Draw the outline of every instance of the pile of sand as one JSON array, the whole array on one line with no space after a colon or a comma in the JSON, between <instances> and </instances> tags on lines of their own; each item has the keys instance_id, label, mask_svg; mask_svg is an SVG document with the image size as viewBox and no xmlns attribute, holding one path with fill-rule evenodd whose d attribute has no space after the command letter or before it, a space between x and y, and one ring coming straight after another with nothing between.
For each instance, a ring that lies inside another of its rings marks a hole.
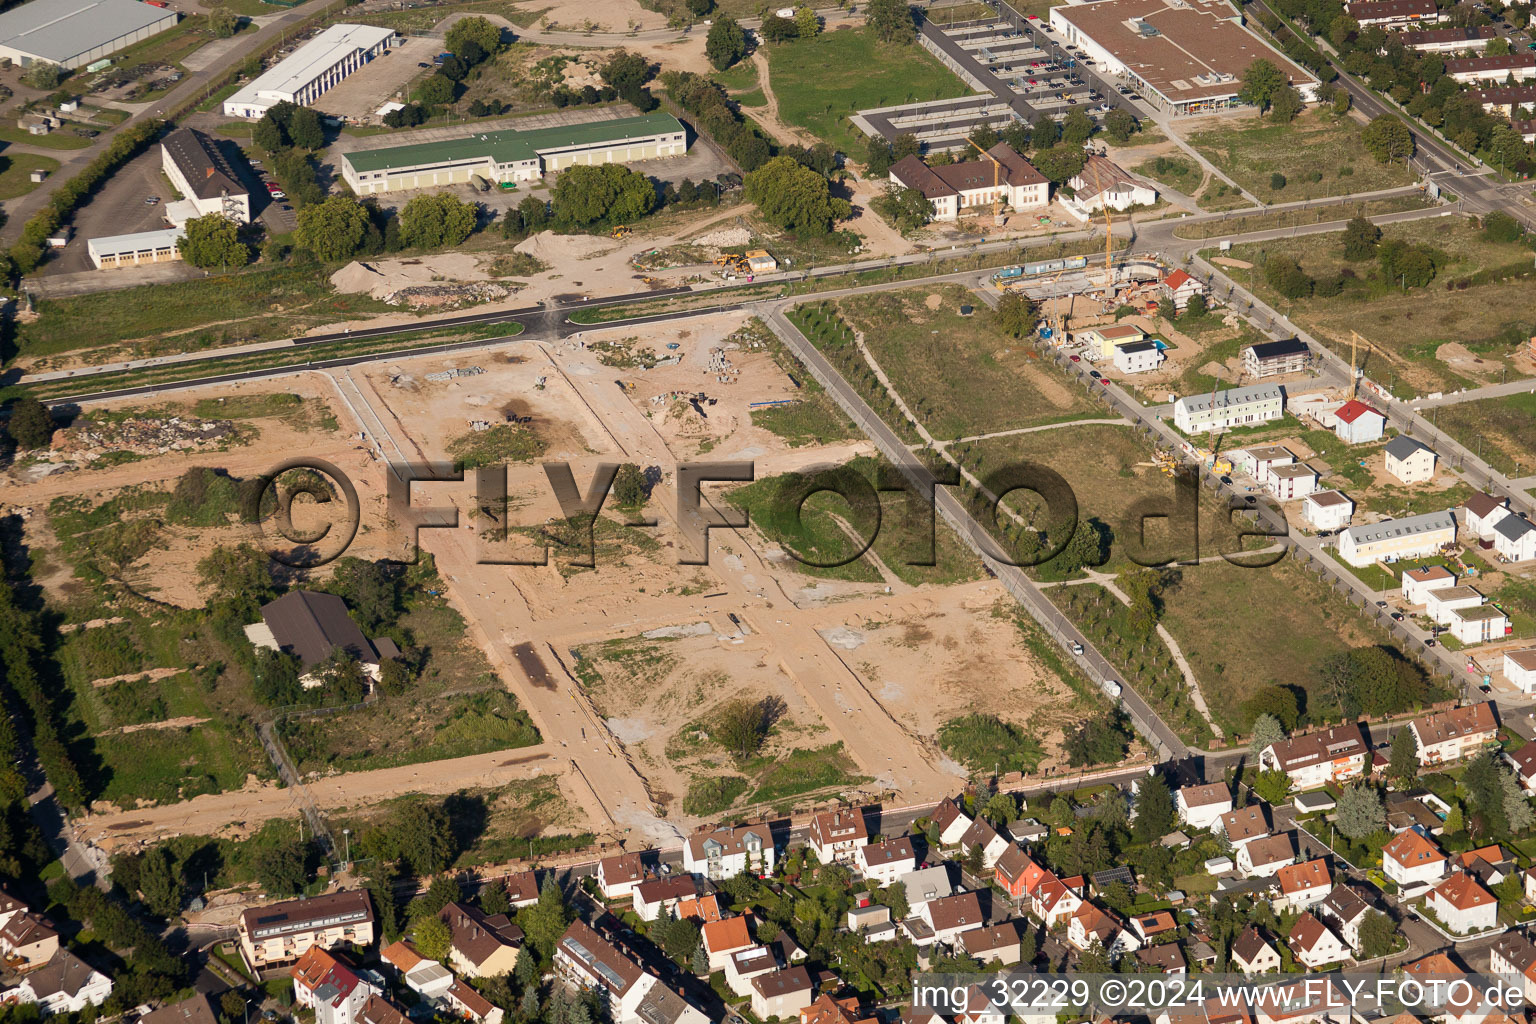
<instances>
[{"instance_id":1,"label":"pile of sand","mask_svg":"<svg viewBox=\"0 0 1536 1024\"><path fill-rule=\"evenodd\" d=\"M749 230L738 227L718 230L701 235L691 241L695 244L706 246L729 247L737 247L747 245L751 240L752 236Z\"/></svg>"},{"instance_id":2,"label":"pile of sand","mask_svg":"<svg viewBox=\"0 0 1536 1024\"><path fill-rule=\"evenodd\" d=\"M534 256L551 266L558 266L571 260L589 259L612 250L614 244L613 240L585 235L558 235L550 231L545 231L527 238L515 247L515 251Z\"/></svg>"},{"instance_id":3,"label":"pile of sand","mask_svg":"<svg viewBox=\"0 0 1536 1024\"><path fill-rule=\"evenodd\" d=\"M330 279L333 287L342 294L368 293L378 298L412 287L445 282L484 281L490 279L475 256L459 253L447 253L420 258L387 260L367 262L354 261L334 273Z\"/></svg>"}]
</instances>

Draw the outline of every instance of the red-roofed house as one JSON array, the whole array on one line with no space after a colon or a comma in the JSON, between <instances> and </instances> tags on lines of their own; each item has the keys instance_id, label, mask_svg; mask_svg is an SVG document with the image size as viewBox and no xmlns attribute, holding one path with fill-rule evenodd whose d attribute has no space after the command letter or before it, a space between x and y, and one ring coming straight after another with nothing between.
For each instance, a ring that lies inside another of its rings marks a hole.
<instances>
[{"instance_id":1,"label":"red-roofed house","mask_svg":"<svg viewBox=\"0 0 1536 1024\"><path fill-rule=\"evenodd\" d=\"M601 859L598 864L597 873L597 881L600 892L607 899L630 897L637 886L647 878L640 853L627 853Z\"/></svg>"},{"instance_id":2,"label":"red-roofed house","mask_svg":"<svg viewBox=\"0 0 1536 1024\"><path fill-rule=\"evenodd\" d=\"M312 946L298 960L291 969L297 1006L314 1010L316 1024L353 1024L364 1004L376 991L359 978L353 970L319 946Z\"/></svg>"},{"instance_id":3,"label":"red-roofed house","mask_svg":"<svg viewBox=\"0 0 1536 1024\"><path fill-rule=\"evenodd\" d=\"M1142 943L1115 915L1092 904L1084 902L1069 921L1066 935L1068 943L1081 951L1088 951L1096 941L1106 952L1133 952L1141 947Z\"/></svg>"},{"instance_id":4,"label":"red-roofed house","mask_svg":"<svg viewBox=\"0 0 1536 1024\"><path fill-rule=\"evenodd\" d=\"M1298 961L1309 968L1316 970L1326 965L1341 962L1350 958L1350 949L1327 926L1309 911L1301 915L1293 925L1288 938L1289 944Z\"/></svg>"},{"instance_id":5,"label":"red-roofed house","mask_svg":"<svg viewBox=\"0 0 1536 1024\"><path fill-rule=\"evenodd\" d=\"M1068 879L1061 879L1052 875L1037 888L1032 901L1034 913L1043 921L1048 930L1071 917L1083 903L1082 894L1085 882L1082 876L1074 876Z\"/></svg>"},{"instance_id":6,"label":"red-roofed house","mask_svg":"<svg viewBox=\"0 0 1536 1024\"><path fill-rule=\"evenodd\" d=\"M701 930L701 941L708 956L710 971L723 970L733 954L746 950L754 945L744 915L706 923Z\"/></svg>"},{"instance_id":7,"label":"red-roofed house","mask_svg":"<svg viewBox=\"0 0 1536 1024\"><path fill-rule=\"evenodd\" d=\"M1308 908L1324 900L1332 888L1333 880L1326 860L1319 858L1298 864L1288 865L1280 870L1276 876L1280 886L1280 894L1275 902L1295 910Z\"/></svg>"},{"instance_id":8,"label":"red-roofed house","mask_svg":"<svg viewBox=\"0 0 1536 1024\"><path fill-rule=\"evenodd\" d=\"M1455 934L1466 935L1490 930L1498 925L1498 900L1472 876L1465 872L1458 872L1439 884L1427 897L1425 905L1448 930Z\"/></svg>"},{"instance_id":9,"label":"red-roofed house","mask_svg":"<svg viewBox=\"0 0 1536 1024\"><path fill-rule=\"evenodd\" d=\"M817 814L812 820L808 837L809 844L822 864L850 860L859 848L869 844L869 834L861 808L842 808L837 810Z\"/></svg>"},{"instance_id":10,"label":"red-roofed house","mask_svg":"<svg viewBox=\"0 0 1536 1024\"><path fill-rule=\"evenodd\" d=\"M1335 432L1339 439L1350 444L1366 443L1378 440L1383 436L1386 416L1357 399L1352 399L1335 411Z\"/></svg>"},{"instance_id":11,"label":"red-roofed house","mask_svg":"<svg viewBox=\"0 0 1536 1024\"><path fill-rule=\"evenodd\" d=\"M1385 875L1401 887L1406 888L1433 883L1442 878L1446 871L1447 857L1433 842L1412 828L1397 835L1383 848L1383 870Z\"/></svg>"},{"instance_id":12,"label":"red-roofed house","mask_svg":"<svg viewBox=\"0 0 1536 1024\"><path fill-rule=\"evenodd\" d=\"M1181 269L1176 269L1162 281L1161 290L1169 299L1176 310L1183 310L1193 296L1204 294L1204 287L1194 278Z\"/></svg>"}]
</instances>

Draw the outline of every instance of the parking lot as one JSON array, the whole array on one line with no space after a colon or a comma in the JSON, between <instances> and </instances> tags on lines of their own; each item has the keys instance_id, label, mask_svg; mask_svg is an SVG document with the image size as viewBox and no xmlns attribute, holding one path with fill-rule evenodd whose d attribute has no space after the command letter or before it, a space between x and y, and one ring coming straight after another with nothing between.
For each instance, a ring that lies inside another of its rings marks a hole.
<instances>
[{"instance_id":1,"label":"parking lot","mask_svg":"<svg viewBox=\"0 0 1536 1024\"><path fill-rule=\"evenodd\" d=\"M412 35L386 55L382 55L360 68L315 100L311 105L323 113L361 123L378 123L375 113L385 103L393 100L402 101L415 78L432 74L432 60L442 49L442 39Z\"/></svg>"},{"instance_id":2,"label":"parking lot","mask_svg":"<svg viewBox=\"0 0 1536 1024\"><path fill-rule=\"evenodd\" d=\"M86 243L89 238L127 234L160 229L168 226L164 219L164 204L176 197L161 169L163 151L155 145L105 180L99 192L73 216L74 234L64 249L44 265L43 274L81 272L95 269L86 252ZM153 205L146 204L145 199L158 195L160 202Z\"/></svg>"}]
</instances>

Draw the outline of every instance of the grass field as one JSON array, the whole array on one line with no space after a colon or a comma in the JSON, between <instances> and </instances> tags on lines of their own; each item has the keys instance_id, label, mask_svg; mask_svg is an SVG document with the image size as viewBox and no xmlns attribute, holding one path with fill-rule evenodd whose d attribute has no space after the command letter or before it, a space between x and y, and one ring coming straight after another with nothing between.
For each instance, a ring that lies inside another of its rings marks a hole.
<instances>
[{"instance_id":1,"label":"grass field","mask_svg":"<svg viewBox=\"0 0 1536 1024\"><path fill-rule=\"evenodd\" d=\"M1314 279L1347 271L1357 275L1336 298L1309 297L1288 303L1269 288L1260 270L1236 272L1238 279L1275 305L1348 360L1351 331L1358 331L1371 350L1360 354L1368 374L1403 398L1500 380L1514 353L1536 332L1536 316L1530 307L1531 280L1506 276L1531 268L1532 252L1521 245L1492 242L1462 217L1445 217L1384 227L1382 238L1432 246L1446 254L1450 260L1427 287L1403 292L1370 278L1376 271L1375 263L1349 263L1343 259L1341 233L1329 233L1238 245L1227 255L1260 265L1271 256L1290 256Z\"/></svg>"},{"instance_id":2,"label":"grass field","mask_svg":"<svg viewBox=\"0 0 1536 1024\"><path fill-rule=\"evenodd\" d=\"M862 295L842 299L837 306L846 320L863 334L864 343L907 406L936 439L945 440L1093 416L1102 410L1055 368L1040 360L1031 344L1007 337L995 327L993 314L974 294L954 283L925 288ZM961 304L972 304L975 313L967 318L959 313Z\"/></svg>"},{"instance_id":3,"label":"grass field","mask_svg":"<svg viewBox=\"0 0 1536 1024\"><path fill-rule=\"evenodd\" d=\"M93 140L76 134L68 129L56 129L44 135L33 135L23 129L13 126L0 127L0 141L13 145L22 145L55 150L71 150L82 149L92 145Z\"/></svg>"},{"instance_id":4,"label":"grass field","mask_svg":"<svg viewBox=\"0 0 1536 1024\"><path fill-rule=\"evenodd\" d=\"M894 47L879 43L873 36L863 30L839 29L806 39L768 47L772 88L778 100L780 115L785 122L804 128L845 153L862 156L866 143L847 118L857 110L911 102L960 97L972 93L964 83L918 45Z\"/></svg>"},{"instance_id":5,"label":"grass field","mask_svg":"<svg viewBox=\"0 0 1536 1024\"><path fill-rule=\"evenodd\" d=\"M1411 184L1415 177L1400 164L1382 165L1367 153L1361 142L1361 126L1353 120L1318 109L1304 114L1288 125L1249 120L1234 125L1204 130L1189 135L1187 140L1211 162L1262 201L1276 203L1377 190ZM1288 179L1283 190L1271 189L1271 175L1278 172Z\"/></svg>"},{"instance_id":6,"label":"grass field","mask_svg":"<svg viewBox=\"0 0 1536 1024\"><path fill-rule=\"evenodd\" d=\"M1441 407L1433 413L1436 426L1457 439L1499 472L1516 477L1536 473L1536 395L1525 393Z\"/></svg>"},{"instance_id":7,"label":"grass field","mask_svg":"<svg viewBox=\"0 0 1536 1024\"><path fill-rule=\"evenodd\" d=\"M800 398L792 404L750 411L753 424L776 434L792 447L814 444L825 444L858 436L853 424L810 373L761 320L753 318L727 340L756 341L770 353L783 371L801 386Z\"/></svg>"},{"instance_id":8,"label":"grass field","mask_svg":"<svg viewBox=\"0 0 1536 1024\"><path fill-rule=\"evenodd\" d=\"M1291 209L1274 212L1256 212L1247 216L1225 220L1195 223L1177 226L1174 231L1176 237L1190 239L1217 237L1283 227L1299 226L1346 220L1355 216L1372 217L1424 208L1430 204L1421 194L1367 200L1350 204Z\"/></svg>"},{"instance_id":9,"label":"grass field","mask_svg":"<svg viewBox=\"0 0 1536 1024\"><path fill-rule=\"evenodd\" d=\"M32 170L45 170L51 174L57 170L60 165L57 160L42 155L19 152L15 152L0 157L0 200L10 200L26 194L36 188L38 184L29 180Z\"/></svg>"},{"instance_id":10,"label":"grass field","mask_svg":"<svg viewBox=\"0 0 1536 1024\"><path fill-rule=\"evenodd\" d=\"M1147 160L1131 168L1133 172L1166 184L1187 195L1192 194L1198 187L1203 177L1203 171L1193 160L1182 156L1164 156Z\"/></svg>"}]
</instances>

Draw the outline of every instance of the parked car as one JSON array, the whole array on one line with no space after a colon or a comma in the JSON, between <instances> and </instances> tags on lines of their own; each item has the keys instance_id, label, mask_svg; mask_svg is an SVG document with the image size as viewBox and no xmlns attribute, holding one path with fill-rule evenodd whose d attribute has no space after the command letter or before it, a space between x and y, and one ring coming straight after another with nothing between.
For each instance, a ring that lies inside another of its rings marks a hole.
<instances>
[{"instance_id":1,"label":"parked car","mask_svg":"<svg viewBox=\"0 0 1536 1024\"><path fill-rule=\"evenodd\" d=\"M144 201L146 205L158 205L161 201L160 197L152 195L146 198Z\"/></svg>"},{"instance_id":2,"label":"parked car","mask_svg":"<svg viewBox=\"0 0 1536 1024\"><path fill-rule=\"evenodd\" d=\"M287 198L285 193L281 189L271 190L270 195L273 200L283 200Z\"/></svg>"},{"instance_id":3,"label":"parked car","mask_svg":"<svg viewBox=\"0 0 1536 1024\"><path fill-rule=\"evenodd\" d=\"M1102 377L1101 373L1096 370L1090 370L1090 376L1095 379L1101 379Z\"/></svg>"}]
</instances>

